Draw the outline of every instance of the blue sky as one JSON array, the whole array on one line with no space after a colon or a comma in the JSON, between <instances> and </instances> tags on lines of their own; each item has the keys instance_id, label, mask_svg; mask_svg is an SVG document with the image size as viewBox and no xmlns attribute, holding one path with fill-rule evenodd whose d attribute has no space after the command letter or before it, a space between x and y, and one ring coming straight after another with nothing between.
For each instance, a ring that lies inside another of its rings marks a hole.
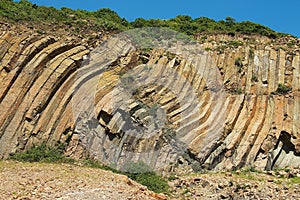
<instances>
[{"instance_id":1,"label":"blue sky","mask_svg":"<svg viewBox=\"0 0 300 200\"><path fill-rule=\"evenodd\" d=\"M132 21L138 17L142 17L147 19L156 18L166 19L175 17L178 15L188 15L194 18L205 16L217 20L225 19L228 16L235 18L238 21L242 21L249 20L269 27L279 32L289 33L294 35L300 37L300 0L286 0L282 1L276 0L208 0L151 0L147 1L137 0L60 0L29 0L32 2L41 5L53 6L58 8L67 7L75 9L96 10L102 8L109 8L117 12L120 16Z\"/></svg>"}]
</instances>

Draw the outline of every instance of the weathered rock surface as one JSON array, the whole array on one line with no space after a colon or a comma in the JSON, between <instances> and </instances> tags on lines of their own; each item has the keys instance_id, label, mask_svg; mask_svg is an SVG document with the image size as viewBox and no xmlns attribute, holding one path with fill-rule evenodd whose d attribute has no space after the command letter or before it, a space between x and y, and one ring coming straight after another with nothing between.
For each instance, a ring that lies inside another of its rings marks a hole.
<instances>
[{"instance_id":1,"label":"weathered rock surface","mask_svg":"<svg viewBox=\"0 0 300 200\"><path fill-rule=\"evenodd\" d=\"M223 199L287 199L291 200L300 198L300 189L299 184L292 184L290 180L285 178L279 178L272 176L250 172L245 173L237 170L237 173L233 173L228 172L225 174L199 174L182 177L178 177L174 180L169 182L171 189L170 199L208 199L212 200Z\"/></svg>"},{"instance_id":2,"label":"weathered rock surface","mask_svg":"<svg viewBox=\"0 0 300 200\"><path fill-rule=\"evenodd\" d=\"M59 142L66 144L66 154L78 158L89 156L109 165L116 165L122 168L129 162L142 161L161 172L197 170L203 168L219 170L240 168L247 165L262 169L283 168L287 166L298 168L300 164L300 129L299 125L300 109L299 91L300 87L300 67L299 52L277 48L263 38L256 38L256 43L240 43L222 48L221 41L230 36L216 36L213 42L206 41L201 44L202 49L210 48L209 52L202 51L189 57L182 55L171 55L161 49L145 53L136 50L133 45L118 39L110 39L98 49L92 52L85 46L50 36L32 35L3 30L0 34L0 106L0 157L5 158L12 152L23 150L44 142L51 146ZM284 94L276 92L279 83L292 89Z\"/></svg>"}]
</instances>

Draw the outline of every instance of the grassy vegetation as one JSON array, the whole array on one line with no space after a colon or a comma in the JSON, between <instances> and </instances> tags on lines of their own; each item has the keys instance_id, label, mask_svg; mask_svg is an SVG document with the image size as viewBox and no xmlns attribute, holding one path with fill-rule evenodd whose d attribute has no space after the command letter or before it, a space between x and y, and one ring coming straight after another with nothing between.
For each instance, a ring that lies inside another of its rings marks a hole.
<instances>
[{"instance_id":1,"label":"grassy vegetation","mask_svg":"<svg viewBox=\"0 0 300 200\"><path fill-rule=\"evenodd\" d=\"M300 177L293 177L289 179L292 184L300 184Z\"/></svg>"},{"instance_id":2,"label":"grassy vegetation","mask_svg":"<svg viewBox=\"0 0 300 200\"><path fill-rule=\"evenodd\" d=\"M285 176L281 174L280 175L280 171L288 173L291 170L288 168L284 169L280 169L274 170L274 175L266 175L265 172L258 170L252 167L245 167L241 169L236 171L232 171L233 176L236 177L251 180L255 181L264 182L271 178L268 177L273 177L274 179L274 183L279 184L285 183L292 184L300 184L300 178L294 175L295 176L289 176L291 175Z\"/></svg>"},{"instance_id":3,"label":"grassy vegetation","mask_svg":"<svg viewBox=\"0 0 300 200\"><path fill-rule=\"evenodd\" d=\"M237 66L238 70L239 74L240 72L241 74L243 67L242 59L238 57L238 58L235 59L235 66Z\"/></svg>"},{"instance_id":4,"label":"grassy vegetation","mask_svg":"<svg viewBox=\"0 0 300 200\"><path fill-rule=\"evenodd\" d=\"M204 17L193 19L188 16L176 16L178 17L167 20L155 19L147 20L140 18L136 19L135 21L131 23L132 27L136 28L147 27L149 26L154 27L168 27L174 30L185 33L189 35L193 35L199 33L225 33L230 35L234 35L237 33L248 34L248 35L252 34L256 34L266 36L271 38L275 38L282 35L266 27L249 21L241 22L235 22L235 20L225 20L217 21Z\"/></svg>"},{"instance_id":5,"label":"grassy vegetation","mask_svg":"<svg viewBox=\"0 0 300 200\"><path fill-rule=\"evenodd\" d=\"M232 171L233 175L236 177L244 178L245 179L259 181L265 181L265 177L261 176L258 176L258 174L262 174L262 172L252 167L246 167L242 169L237 171Z\"/></svg>"},{"instance_id":6,"label":"grassy vegetation","mask_svg":"<svg viewBox=\"0 0 300 200\"><path fill-rule=\"evenodd\" d=\"M244 92L243 91L241 87L240 89L239 87L235 89L235 94L240 95Z\"/></svg>"},{"instance_id":7,"label":"grassy vegetation","mask_svg":"<svg viewBox=\"0 0 300 200\"><path fill-rule=\"evenodd\" d=\"M184 16L180 15L174 18L166 20L154 19L147 20L142 18L137 18L134 22L129 22L125 19L120 17L117 13L109 9L101 9L93 12L82 10L74 10L67 8L58 9L51 7L39 6L26 0L21 0L18 2L11 0L0 0L0 17L4 17L12 21L53 22L70 26L82 26L89 25L92 29L97 30L120 31L132 28L151 27L167 27L173 30L184 33L188 35L196 35L200 33L225 33L233 36L237 33L251 35L255 34L274 38L279 37L285 34L278 33L265 26L248 21L240 22L236 22L234 18L228 17L224 20L216 21L205 17L201 17L194 19L188 16ZM239 44L231 44L234 45L241 45Z\"/></svg>"},{"instance_id":8,"label":"grassy vegetation","mask_svg":"<svg viewBox=\"0 0 300 200\"><path fill-rule=\"evenodd\" d=\"M108 170L112 171L112 172L125 175L139 183L145 186L147 186L148 189L153 191L157 193L168 193L169 189L169 184L168 186L167 180L156 174L153 170L149 168L149 166L142 162L134 163L127 163L122 171L117 170L113 168L106 166L103 165L96 161L88 160L86 160L85 163L88 166L101 169Z\"/></svg>"},{"instance_id":9,"label":"grassy vegetation","mask_svg":"<svg viewBox=\"0 0 300 200\"><path fill-rule=\"evenodd\" d=\"M64 145L60 145L53 147L49 147L44 144L43 144L39 146L34 146L34 147L23 152L14 153L10 155L10 159L23 162L38 162L57 163L74 163L74 160L63 155L64 149Z\"/></svg>"},{"instance_id":10,"label":"grassy vegetation","mask_svg":"<svg viewBox=\"0 0 300 200\"><path fill-rule=\"evenodd\" d=\"M146 173L139 173L135 174L129 173L125 173L128 177L145 186L147 186L148 189L153 191L157 193L168 193L169 187L167 180L157 175L153 172L150 172Z\"/></svg>"},{"instance_id":11,"label":"grassy vegetation","mask_svg":"<svg viewBox=\"0 0 300 200\"><path fill-rule=\"evenodd\" d=\"M119 17L117 13L109 9L101 9L97 11L93 12L82 10L74 10L67 8L56 9L55 7L38 6L26 0L20 0L19 2L15 2L11 0L0 0L0 16L16 22L20 21L35 22L39 22L64 24L70 26L85 26L91 23L94 30L107 30L111 31L118 30L125 30L129 23L123 18Z\"/></svg>"},{"instance_id":12,"label":"grassy vegetation","mask_svg":"<svg viewBox=\"0 0 300 200\"><path fill-rule=\"evenodd\" d=\"M82 164L89 167L112 171L112 172L125 175L139 183L145 186L149 189L157 193L168 193L169 187L167 183L167 180L159 176L144 163L140 162L141 163L128 163L123 171L119 171L113 168L100 164L99 162L88 159L82 162ZM44 144L41 145L36 146L23 152L18 153L14 153L10 155L10 159L23 162L35 162L58 163L68 163L70 164L75 163L74 159L68 158L63 154L64 150L64 145L58 145L54 147L49 147Z\"/></svg>"},{"instance_id":13,"label":"grassy vegetation","mask_svg":"<svg viewBox=\"0 0 300 200\"><path fill-rule=\"evenodd\" d=\"M254 82L258 82L258 78L257 75L253 74L251 78L251 81Z\"/></svg>"}]
</instances>

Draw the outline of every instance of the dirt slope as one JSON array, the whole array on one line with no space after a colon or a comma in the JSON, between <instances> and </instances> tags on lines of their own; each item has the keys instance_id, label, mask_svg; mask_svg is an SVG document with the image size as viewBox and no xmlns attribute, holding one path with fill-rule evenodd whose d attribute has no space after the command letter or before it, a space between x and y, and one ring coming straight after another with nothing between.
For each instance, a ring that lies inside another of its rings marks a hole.
<instances>
[{"instance_id":1,"label":"dirt slope","mask_svg":"<svg viewBox=\"0 0 300 200\"><path fill-rule=\"evenodd\" d=\"M117 200L122 199L127 199L154 200L156 195L143 186L122 175L115 174L109 171L106 171L99 169L88 168L65 164L27 163L19 163L8 161L0 161L0 199L4 200L13 199L33 200L70 199L85 199L89 200L96 199L113 199Z\"/></svg>"}]
</instances>

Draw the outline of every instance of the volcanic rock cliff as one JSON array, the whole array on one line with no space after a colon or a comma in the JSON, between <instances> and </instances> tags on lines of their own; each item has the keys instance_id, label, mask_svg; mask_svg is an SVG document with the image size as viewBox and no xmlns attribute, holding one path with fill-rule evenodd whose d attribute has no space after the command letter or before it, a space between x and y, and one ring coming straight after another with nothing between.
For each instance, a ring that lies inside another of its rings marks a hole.
<instances>
[{"instance_id":1,"label":"volcanic rock cliff","mask_svg":"<svg viewBox=\"0 0 300 200\"><path fill-rule=\"evenodd\" d=\"M117 38L106 39L102 36L94 39L93 43L81 42L82 40L57 34L38 34L30 30L25 31L13 30L9 24L2 24L0 35L0 106L0 157L7 158L11 152L21 151L42 143L53 146L60 142L66 145L65 154L77 158L91 157L105 164L122 168L129 162L141 161L160 172L199 170L203 168L218 170L240 168L244 166L251 166L261 169L268 169L300 166L300 101L299 97L300 77L299 40L291 37L283 37L276 39L258 36L210 34L197 36L197 43L202 49L201 53L196 53L189 57L159 49L140 51L133 46ZM215 81L212 85L204 77L209 77ZM102 40L106 40L98 50L95 44L101 44ZM126 90L131 92L129 97L123 94Z\"/></svg>"}]
</instances>

